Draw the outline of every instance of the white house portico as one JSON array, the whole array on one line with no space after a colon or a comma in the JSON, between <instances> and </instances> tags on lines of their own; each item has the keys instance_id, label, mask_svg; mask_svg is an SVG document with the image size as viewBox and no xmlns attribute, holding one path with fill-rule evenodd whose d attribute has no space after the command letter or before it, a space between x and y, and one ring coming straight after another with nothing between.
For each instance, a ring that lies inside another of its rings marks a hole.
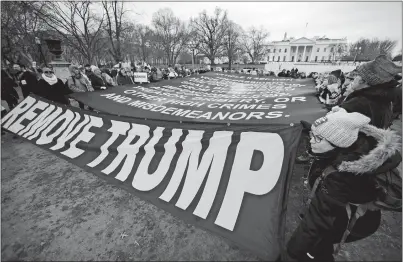
<instances>
[{"instance_id":1,"label":"white house portico","mask_svg":"<svg viewBox=\"0 0 403 262\"><path fill-rule=\"evenodd\" d=\"M336 48L341 45L346 49L347 45L347 39L331 39L323 37L324 38L315 37L311 39L304 37L296 39L292 38L288 39L286 37L281 41L272 41L267 47L267 54L266 52L267 61L278 62L309 62L332 61L339 59L341 53L337 52Z\"/></svg>"}]
</instances>

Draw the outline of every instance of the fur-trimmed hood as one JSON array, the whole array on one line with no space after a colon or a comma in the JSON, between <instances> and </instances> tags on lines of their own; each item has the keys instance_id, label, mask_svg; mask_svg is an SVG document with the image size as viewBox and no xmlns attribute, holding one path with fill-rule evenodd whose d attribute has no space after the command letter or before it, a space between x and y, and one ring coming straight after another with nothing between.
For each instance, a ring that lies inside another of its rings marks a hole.
<instances>
[{"instance_id":1,"label":"fur-trimmed hood","mask_svg":"<svg viewBox=\"0 0 403 262\"><path fill-rule=\"evenodd\" d=\"M375 174L382 173L396 167L401 161L401 137L394 131L381 129L371 125L367 125L360 130L360 131L368 136L375 138L377 142L376 147L369 151L368 154L362 155L358 160L352 161L343 161L336 168L341 172L347 172L357 174L366 174L364 173Z\"/></svg>"}]
</instances>

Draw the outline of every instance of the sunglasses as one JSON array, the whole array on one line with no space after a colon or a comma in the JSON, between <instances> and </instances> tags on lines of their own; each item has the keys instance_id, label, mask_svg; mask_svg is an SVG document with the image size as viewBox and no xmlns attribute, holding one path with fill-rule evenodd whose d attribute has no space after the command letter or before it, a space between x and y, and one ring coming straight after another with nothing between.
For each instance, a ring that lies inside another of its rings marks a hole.
<instances>
[{"instance_id":1,"label":"sunglasses","mask_svg":"<svg viewBox=\"0 0 403 262\"><path fill-rule=\"evenodd\" d=\"M44 71L45 74L53 74L55 72L51 71Z\"/></svg>"},{"instance_id":2,"label":"sunglasses","mask_svg":"<svg viewBox=\"0 0 403 262\"><path fill-rule=\"evenodd\" d=\"M310 139L314 138L315 143L320 143L324 138L322 136L318 135L314 135L312 131L309 132Z\"/></svg>"}]
</instances>

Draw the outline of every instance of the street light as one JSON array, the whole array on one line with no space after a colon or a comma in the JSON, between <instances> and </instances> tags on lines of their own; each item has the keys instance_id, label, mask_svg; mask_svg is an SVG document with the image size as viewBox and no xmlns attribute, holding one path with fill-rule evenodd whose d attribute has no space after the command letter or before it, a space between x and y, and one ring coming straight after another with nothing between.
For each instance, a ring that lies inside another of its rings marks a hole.
<instances>
[{"instance_id":1,"label":"street light","mask_svg":"<svg viewBox=\"0 0 403 262\"><path fill-rule=\"evenodd\" d=\"M356 54L354 59L354 63L355 65L357 55L358 55L359 52L360 54L361 49L362 48L357 46L352 50L356 50Z\"/></svg>"}]
</instances>

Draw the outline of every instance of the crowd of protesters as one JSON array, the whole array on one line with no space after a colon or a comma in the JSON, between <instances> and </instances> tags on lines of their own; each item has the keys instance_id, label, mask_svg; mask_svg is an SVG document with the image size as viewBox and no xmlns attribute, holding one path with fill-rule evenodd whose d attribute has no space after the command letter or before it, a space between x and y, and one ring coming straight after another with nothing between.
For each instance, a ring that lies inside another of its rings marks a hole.
<instances>
[{"instance_id":1,"label":"crowd of protesters","mask_svg":"<svg viewBox=\"0 0 403 262\"><path fill-rule=\"evenodd\" d=\"M319 73L311 72L308 77L297 69L283 70L277 74L253 68L238 69L216 68L216 71L285 77L300 79L313 78L316 83L316 93L319 99L328 109L328 114L313 123L301 122L309 136L309 144L307 152L312 160L307 178L309 187L314 188L317 178L324 178L310 199L306 212L300 216L301 220L299 225L292 235L280 260L291 261L333 261L334 244L342 242L350 242L365 238L376 232L380 224L381 212L379 208L373 207L361 214L354 227L348 230L349 235L343 240L350 218L348 214L356 212L361 205L374 202L378 193L374 178L378 174L395 169L401 162L401 138L390 127L394 119L401 117L402 103L402 69L382 55L374 60L359 66L351 72L344 72L337 70L327 73ZM101 68L88 64L84 66L73 65L69 67L70 75L65 83L56 76L51 67L45 67L39 70L27 70L24 66L14 65L11 71L2 70L1 89L2 99L6 101L11 109L17 105L19 98L15 88L20 85L24 98L32 93L61 104L69 104L68 94L76 92L91 92L135 83L134 73L145 72L149 81L185 77L209 71L205 69L192 70L182 66L169 66L165 68L146 66L137 67ZM332 168L331 175L322 177L324 172ZM83 104L79 103L80 108L84 108Z\"/></svg>"},{"instance_id":2,"label":"crowd of protesters","mask_svg":"<svg viewBox=\"0 0 403 262\"><path fill-rule=\"evenodd\" d=\"M191 69L178 65L165 68L158 68L154 66L142 65L127 67L122 67L120 63L119 68L99 68L93 65L87 64L83 66L73 65L69 66L70 75L65 82L64 82L56 76L52 67L35 68L27 69L24 65L14 64L11 69L2 69L1 86L1 90L2 100L6 101L10 110L17 105L20 98L15 88L20 87L22 92L23 98L25 98L31 93L42 97L51 101L63 104L69 104L68 94L79 92L92 92L96 90L103 90L117 86L128 85L136 83L135 73L147 73L147 82L152 82L167 79L171 79L190 76L207 72L209 70L203 69ZM78 102L80 108L84 109L84 104Z\"/></svg>"},{"instance_id":3,"label":"crowd of protesters","mask_svg":"<svg viewBox=\"0 0 403 262\"><path fill-rule=\"evenodd\" d=\"M327 106L329 113L312 123L301 121L310 138L307 150L311 159L311 164L307 178L307 184L312 191L305 212L299 216L301 221L288 242L283 255L278 261L334 261L333 255L339 250L341 243L356 241L367 237L376 232L380 225L382 210L401 212L401 134L390 129L393 121L401 121L402 88L401 75L403 69L382 55L374 60L361 65L351 72L345 73L338 70L323 74L311 74L317 84L317 96ZM400 187L400 192L396 198L391 198L388 191L383 188L391 183L392 174L397 178L395 186ZM380 184L376 177L383 175L388 183ZM381 200L394 200L390 202L381 202ZM333 244L338 244L336 251Z\"/></svg>"}]
</instances>

